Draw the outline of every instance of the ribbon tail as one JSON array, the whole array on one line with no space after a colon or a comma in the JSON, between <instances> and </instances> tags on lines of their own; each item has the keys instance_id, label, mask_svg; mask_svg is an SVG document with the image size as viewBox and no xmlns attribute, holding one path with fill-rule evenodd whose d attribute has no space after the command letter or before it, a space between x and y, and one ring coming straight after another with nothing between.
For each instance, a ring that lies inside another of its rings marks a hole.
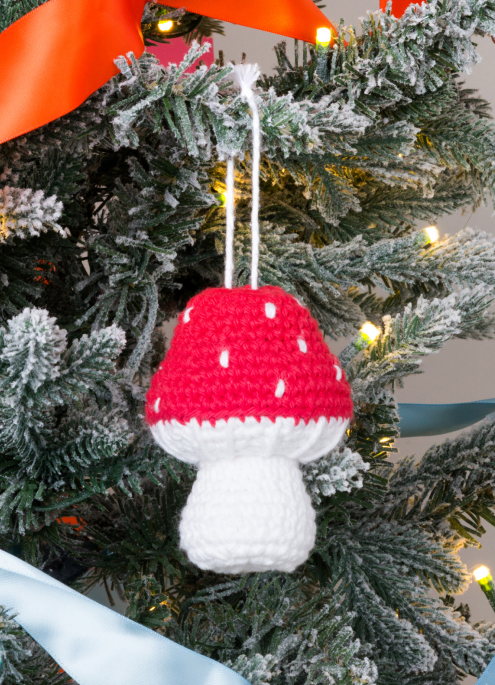
<instances>
[{"instance_id":1,"label":"ribbon tail","mask_svg":"<svg viewBox=\"0 0 495 685\"><path fill-rule=\"evenodd\" d=\"M140 24L145 0L49 0L12 24L0 34L0 52L2 59L0 74L0 143L24 134L57 119L78 107L92 94L119 72L113 60L132 51L138 57L144 52L144 45Z\"/></svg>"},{"instance_id":2,"label":"ribbon tail","mask_svg":"<svg viewBox=\"0 0 495 685\"><path fill-rule=\"evenodd\" d=\"M29 633L79 685L250 685L244 678L224 665L181 646L143 626L126 618L74 591L38 570L4 551L0 551L0 604L13 615L15 621Z\"/></svg>"},{"instance_id":3,"label":"ribbon tail","mask_svg":"<svg viewBox=\"0 0 495 685\"><path fill-rule=\"evenodd\" d=\"M400 437L435 436L463 429L480 421L495 411L495 398L473 402L453 404L412 404L404 403L398 405L400 420L399 425Z\"/></svg>"}]
</instances>

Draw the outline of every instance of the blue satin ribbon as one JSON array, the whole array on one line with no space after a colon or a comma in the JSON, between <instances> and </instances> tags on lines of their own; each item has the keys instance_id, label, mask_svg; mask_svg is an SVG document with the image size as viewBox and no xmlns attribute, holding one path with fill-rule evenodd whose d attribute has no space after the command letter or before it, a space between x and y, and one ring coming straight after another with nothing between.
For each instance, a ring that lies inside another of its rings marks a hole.
<instances>
[{"instance_id":1,"label":"blue satin ribbon","mask_svg":"<svg viewBox=\"0 0 495 685\"><path fill-rule=\"evenodd\" d=\"M186 648L76 592L14 556L0 550L0 605L13 614L16 622L26 630L79 685L250 685L247 680L226 666Z\"/></svg>"},{"instance_id":2,"label":"blue satin ribbon","mask_svg":"<svg viewBox=\"0 0 495 685\"><path fill-rule=\"evenodd\" d=\"M401 437L434 436L460 430L478 422L495 411L495 398L473 402L453 404L414 404L402 403L398 405L400 419L399 428Z\"/></svg>"},{"instance_id":3,"label":"blue satin ribbon","mask_svg":"<svg viewBox=\"0 0 495 685\"><path fill-rule=\"evenodd\" d=\"M16 622L53 657L60 667L80 685L251 685L248 681L228 667L179 645L139 624L124 617L78 593L16 557L0 550L0 604L12 613ZM495 658L494 658L475 685L495 685Z\"/></svg>"}]
</instances>

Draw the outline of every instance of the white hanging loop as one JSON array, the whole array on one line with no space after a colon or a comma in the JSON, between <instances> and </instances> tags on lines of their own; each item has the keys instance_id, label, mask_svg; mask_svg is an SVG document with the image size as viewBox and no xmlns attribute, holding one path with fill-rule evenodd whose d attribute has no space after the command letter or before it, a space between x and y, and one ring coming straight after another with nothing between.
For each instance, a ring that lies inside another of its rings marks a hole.
<instances>
[{"instance_id":1,"label":"white hanging loop","mask_svg":"<svg viewBox=\"0 0 495 685\"><path fill-rule=\"evenodd\" d=\"M260 73L259 68L257 64L241 64L234 66L234 73L237 81L241 89L241 96L249 105L252 111L253 123L252 180L252 206L251 221L252 243L251 286L253 290L258 288L259 239L259 178L260 156L260 122L259 113L252 87L259 77Z\"/></svg>"},{"instance_id":2,"label":"white hanging loop","mask_svg":"<svg viewBox=\"0 0 495 685\"><path fill-rule=\"evenodd\" d=\"M231 290L233 282L233 272L234 266L233 253L234 231L234 156L227 158L226 196L226 227L225 282L225 287Z\"/></svg>"}]
</instances>

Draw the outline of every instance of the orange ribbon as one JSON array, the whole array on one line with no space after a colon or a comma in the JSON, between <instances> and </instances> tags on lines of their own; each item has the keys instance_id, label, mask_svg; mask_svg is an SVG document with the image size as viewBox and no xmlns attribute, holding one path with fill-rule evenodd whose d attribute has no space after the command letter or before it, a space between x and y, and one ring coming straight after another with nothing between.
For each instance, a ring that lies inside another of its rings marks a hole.
<instances>
[{"instance_id":1,"label":"orange ribbon","mask_svg":"<svg viewBox=\"0 0 495 685\"><path fill-rule=\"evenodd\" d=\"M57 119L78 107L92 94L119 72L113 60L132 51L137 58L144 52L144 44L140 26L145 0L49 0L18 20L0 34L0 143L24 134ZM314 43L317 27L335 28L311 0L246 0L242 2L227 0L164 0L163 4L175 7L185 7L188 11Z\"/></svg>"},{"instance_id":2,"label":"orange ribbon","mask_svg":"<svg viewBox=\"0 0 495 685\"><path fill-rule=\"evenodd\" d=\"M132 50L138 56L142 54L144 47L140 24L144 4L143 0L50 0L21 18L0 34L0 53L2 60L0 75L0 142L4 142L41 126L73 110L118 72L113 59Z\"/></svg>"},{"instance_id":3,"label":"orange ribbon","mask_svg":"<svg viewBox=\"0 0 495 685\"><path fill-rule=\"evenodd\" d=\"M418 0L392 0L392 15L397 18L402 17L406 10L410 5L418 2ZM385 12L388 0L380 0L380 9ZM421 0L419 0L419 4L422 4Z\"/></svg>"},{"instance_id":4,"label":"orange ribbon","mask_svg":"<svg viewBox=\"0 0 495 685\"><path fill-rule=\"evenodd\" d=\"M167 0L162 3L176 8L184 7L187 11L215 18L224 21L269 32L315 44L316 38L316 32L319 27L329 27L336 35L337 31L334 26L316 6L312 0ZM248 46L240 46L248 53ZM257 61L251 57L249 61Z\"/></svg>"}]
</instances>

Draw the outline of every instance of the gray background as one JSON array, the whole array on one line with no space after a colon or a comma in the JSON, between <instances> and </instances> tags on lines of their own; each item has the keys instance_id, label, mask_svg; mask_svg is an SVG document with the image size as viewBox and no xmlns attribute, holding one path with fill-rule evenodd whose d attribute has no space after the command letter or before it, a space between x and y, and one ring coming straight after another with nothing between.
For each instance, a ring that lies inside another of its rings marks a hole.
<instances>
[{"instance_id":1,"label":"gray background","mask_svg":"<svg viewBox=\"0 0 495 685\"><path fill-rule=\"evenodd\" d=\"M482 342L455 340L448 343L441 352L426 359L423 364L423 374L406 379L405 388L397 392L399 401L434 403L465 401L495 397L495 367L493 360L495 341ZM257 62L265 73L271 73L275 62L273 46L282 39L275 35L226 23L224 37L214 36L215 55L223 49L226 60L240 61L242 52L247 53L247 62ZM478 41L478 50L483 59L465 79L470 87L478 89L484 98L495 104L495 84L493 76L495 61L495 46L489 37ZM436 223L441 233L453 234L464 227L469 226L495 234L495 222L492 206L479 208L473 215L470 211L457 213L449 217L439 217ZM342 17L347 24L356 23L367 11L377 9L376 5L362 0L341 4L333 0L326 0L326 14L336 25ZM482 549L470 548L462 551L461 555L469 570L483 562L495 572L495 531L491 528L483 539ZM495 614L475 581L461 599L470 605L473 621L484 620L495 621ZM410 454L420 455L431 445L444 439L422 438L411 438L398 440L399 456ZM341 340L336 343L331 343L332 351L338 353L345 345L347 341ZM106 598L103 589L91 595L98 601L105 602ZM288 53L292 54L292 40L288 38ZM469 677L464 684L471 685L477 679ZM123 611L123 605L117 600L118 610Z\"/></svg>"}]
</instances>

